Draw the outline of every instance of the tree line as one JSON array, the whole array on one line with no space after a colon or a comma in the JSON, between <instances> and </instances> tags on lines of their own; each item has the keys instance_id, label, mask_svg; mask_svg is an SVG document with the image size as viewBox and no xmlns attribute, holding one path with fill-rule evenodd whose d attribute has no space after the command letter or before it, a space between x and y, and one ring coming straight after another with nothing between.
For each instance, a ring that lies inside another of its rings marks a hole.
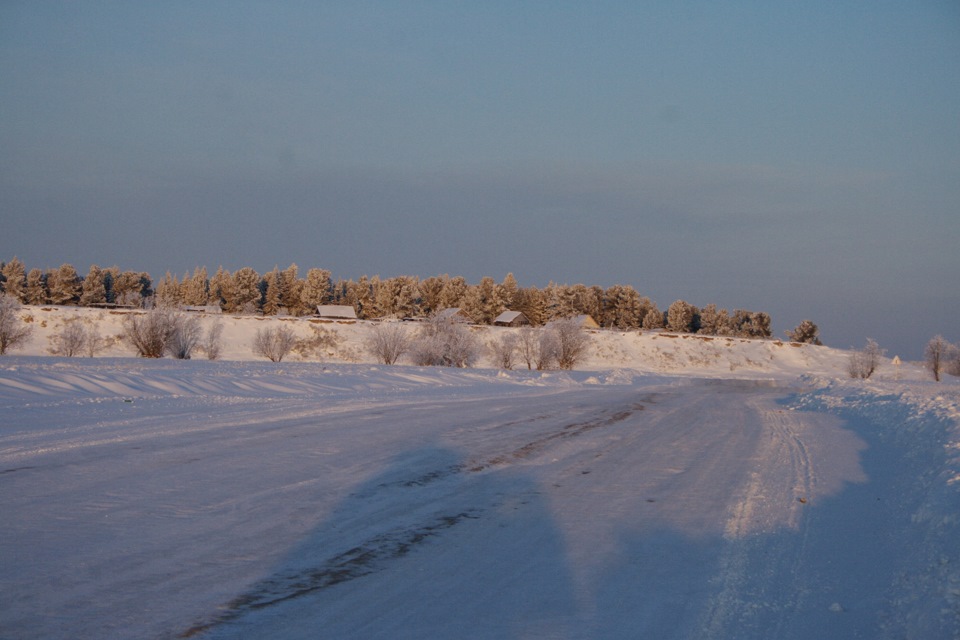
<instances>
[{"instance_id":1,"label":"tree line","mask_svg":"<svg viewBox=\"0 0 960 640\"><path fill-rule=\"evenodd\" d=\"M329 269L311 268L302 276L296 264L262 274L247 266L230 272L220 267L211 276L205 266L179 277L168 272L156 283L148 273L92 266L84 277L69 263L50 270L29 269L16 257L0 266L0 290L27 304L94 306L171 307L215 305L227 313L300 316L315 314L319 305L345 305L353 307L360 319L428 316L442 309L458 307L477 324L490 324L505 310L521 311L534 326L573 316L590 315L601 327L622 330L653 329L726 336L771 337L771 318L767 313L738 309L731 311L709 304L701 308L678 299L665 310L629 285L618 284L608 287L551 283L542 288L520 286L511 272L499 283L489 276L472 285L461 276L440 275L422 279L405 275L386 278L362 276L357 280L334 279ZM799 340L812 342L817 339L815 324L812 335L795 330Z\"/></svg>"}]
</instances>

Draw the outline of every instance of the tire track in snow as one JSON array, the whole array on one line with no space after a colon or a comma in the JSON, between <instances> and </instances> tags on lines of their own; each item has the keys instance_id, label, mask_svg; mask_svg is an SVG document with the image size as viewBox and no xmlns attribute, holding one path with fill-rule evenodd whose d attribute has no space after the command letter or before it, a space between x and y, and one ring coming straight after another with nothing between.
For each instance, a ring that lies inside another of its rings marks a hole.
<instances>
[{"instance_id":1,"label":"tire track in snow","mask_svg":"<svg viewBox=\"0 0 960 640\"><path fill-rule=\"evenodd\" d=\"M730 515L724 527L724 548L719 565L720 592L709 603L700 629L695 636L699 638L730 638L733 627L739 629L761 610L773 610L779 621L770 637L776 637L785 620L784 604L770 602L765 593L775 580L783 581L784 576L795 576L804 556L808 529L802 518L802 509L815 493L816 477L808 449L799 435L804 429L801 415L770 407L773 397L748 398L746 404L760 419L765 429L765 437L753 456L756 466L730 509ZM772 570L761 576L751 569L751 563L763 543L753 536L781 527L799 531L799 543L790 550L789 557L779 556L779 561L789 566L784 575ZM797 608L807 594L790 588L796 599L786 607L789 611Z\"/></svg>"}]
</instances>

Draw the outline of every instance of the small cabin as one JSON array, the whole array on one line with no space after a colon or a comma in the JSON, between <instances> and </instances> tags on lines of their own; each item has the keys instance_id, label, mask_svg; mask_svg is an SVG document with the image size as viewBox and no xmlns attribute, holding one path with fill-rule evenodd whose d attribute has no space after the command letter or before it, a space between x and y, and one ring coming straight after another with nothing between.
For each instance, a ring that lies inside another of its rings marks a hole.
<instances>
[{"instance_id":1,"label":"small cabin","mask_svg":"<svg viewBox=\"0 0 960 640\"><path fill-rule=\"evenodd\" d=\"M522 312L518 311L507 310L500 314L492 323L496 326L515 327L528 326L532 324L527 317Z\"/></svg>"},{"instance_id":2,"label":"small cabin","mask_svg":"<svg viewBox=\"0 0 960 640\"><path fill-rule=\"evenodd\" d=\"M341 320L358 320L355 309L349 305L319 305L317 308L319 318Z\"/></svg>"}]
</instances>

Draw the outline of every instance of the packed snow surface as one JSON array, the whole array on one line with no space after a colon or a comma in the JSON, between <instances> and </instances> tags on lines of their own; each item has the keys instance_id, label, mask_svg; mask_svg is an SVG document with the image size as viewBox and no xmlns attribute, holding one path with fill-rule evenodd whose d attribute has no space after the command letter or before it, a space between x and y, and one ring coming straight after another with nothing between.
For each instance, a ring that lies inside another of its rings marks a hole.
<instances>
[{"instance_id":1,"label":"packed snow surface","mask_svg":"<svg viewBox=\"0 0 960 640\"><path fill-rule=\"evenodd\" d=\"M671 347L655 352L635 336L598 336L615 365L605 368L598 346L584 370L569 372L462 370L336 362L193 361L15 356L0 361L0 638L475 638L954 639L960 637L960 387L953 378L938 384L886 365L873 381L852 381L843 377L843 351L748 343L715 351L711 342L656 337Z\"/></svg>"}]
</instances>

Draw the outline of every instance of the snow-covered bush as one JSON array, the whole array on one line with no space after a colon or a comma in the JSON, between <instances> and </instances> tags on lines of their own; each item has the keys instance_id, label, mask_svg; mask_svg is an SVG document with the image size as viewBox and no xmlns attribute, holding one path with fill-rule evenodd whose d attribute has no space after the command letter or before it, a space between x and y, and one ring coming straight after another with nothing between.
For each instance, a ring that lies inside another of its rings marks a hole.
<instances>
[{"instance_id":1,"label":"snow-covered bush","mask_svg":"<svg viewBox=\"0 0 960 640\"><path fill-rule=\"evenodd\" d=\"M957 348L940 335L937 335L928 342L925 349L925 362L926 366L934 376L935 381L940 381L940 375L948 361L951 353Z\"/></svg>"},{"instance_id":2,"label":"snow-covered bush","mask_svg":"<svg viewBox=\"0 0 960 640\"><path fill-rule=\"evenodd\" d=\"M819 329L817 325L810 320L806 319L801 322L798 326L791 331L787 331L786 334L791 341L802 343L806 343L818 345L822 344L819 337Z\"/></svg>"},{"instance_id":3,"label":"snow-covered bush","mask_svg":"<svg viewBox=\"0 0 960 640\"><path fill-rule=\"evenodd\" d=\"M10 349L22 347L32 335L32 327L25 325L20 317L21 303L15 296L4 293L0 297L0 355L4 354Z\"/></svg>"},{"instance_id":4,"label":"snow-covered bush","mask_svg":"<svg viewBox=\"0 0 960 640\"><path fill-rule=\"evenodd\" d=\"M572 369L584 356L590 341L590 337L577 319L570 318L550 323L545 334L554 336L556 362L561 369Z\"/></svg>"},{"instance_id":5,"label":"snow-covered bush","mask_svg":"<svg viewBox=\"0 0 960 640\"><path fill-rule=\"evenodd\" d=\"M165 346L165 351L177 359L190 359L194 350L199 346L203 333L199 317L175 313L173 317L173 328Z\"/></svg>"},{"instance_id":6,"label":"snow-covered bush","mask_svg":"<svg viewBox=\"0 0 960 640\"><path fill-rule=\"evenodd\" d=\"M879 366L885 351L879 347L876 341L868 338L866 345L862 350L853 350L851 353L848 368L848 372L851 378L857 378L866 379L870 378Z\"/></svg>"},{"instance_id":7,"label":"snow-covered bush","mask_svg":"<svg viewBox=\"0 0 960 640\"><path fill-rule=\"evenodd\" d=\"M167 344L176 328L177 322L177 313L167 308L157 307L143 314L133 314L126 317L123 326L123 339L136 350L140 357L151 358L162 358L167 348Z\"/></svg>"},{"instance_id":8,"label":"snow-covered bush","mask_svg":"<svg viewBox=\"0 0 960 640\"><path fill-rule=\"evenodd\" d=\"M443 366L466 367L471 366L480 354L480 343L463 322L434 314L422 328L418 336L411 345L410 352L414 364L421 366Z\"/></svg>"},{"instance_id":9,"label":"snow-covered bush","mask_svg":"<svg viewBox=\"0 0 960 640\"><path fill-rule=\"evenodd\" d=\"M223 325L219 321L210 326L198 346L199 350L205 354L208 360L218 360L222 351L222 337Z\"/></svg>"},{"instance_id":10,"label":"snow-covered bush","mask_svg":"<svg viewBox=\"0 0 960 640\"><path fill-rule=\"evenodd\" d=\"M252 348L254 354L267 358L273 362L279 362L295 348L297 342L295 333L287 327L277 327L273 328L258 329L254 337Z\"/></svg>"},{"instance_id":11,"label":"snow-covered bush","mask_svg":"<svg viewBox=\"0 0 960 640\"><path fill-rule=\"evenodd\" d=\"M518 336L514 333L506 333L497 340L491 341L490 348L497 366L503 369L511 370L514 365L517 352L518 342Z\"/></svg>"},{"instance_id":12,"label":"snow-covered bush","mask_svg":"<svg viewBox=\"0 0 960 640\"><path fill-rule=\"evenodd\" d=\"M53 334L49 337L50 346L48 350L52 355L69 357L73 357L79 355L85 351L87 340L87 332L80 318L74 317L66 320L64 326L61 331Z\"/></svg>"},{"instance_id":13,"label":"snow-covered bush","mask_svg":"<svg viewBox=\"0 0 960 640\"><path fill-rule=\"evenodd\" d=\"M370 329L364 341L364 346L368 352L376 358L378 362L388 365L395 364L399 358L407 352L411 345L411 339L405 327L397 323L384 323Z\"/></svg>"},{"instance_id":14,"label":"snow-covered bush","mask_svg":"<svg viewBox=\"0 0 960 640\"><path fill-rule=\"evenodd\" d=\"M540 345L540 330L533 327L522 327L517 335L516 352L525 363L529 371L539 361Z\"/></svg>"}]
</instances>

